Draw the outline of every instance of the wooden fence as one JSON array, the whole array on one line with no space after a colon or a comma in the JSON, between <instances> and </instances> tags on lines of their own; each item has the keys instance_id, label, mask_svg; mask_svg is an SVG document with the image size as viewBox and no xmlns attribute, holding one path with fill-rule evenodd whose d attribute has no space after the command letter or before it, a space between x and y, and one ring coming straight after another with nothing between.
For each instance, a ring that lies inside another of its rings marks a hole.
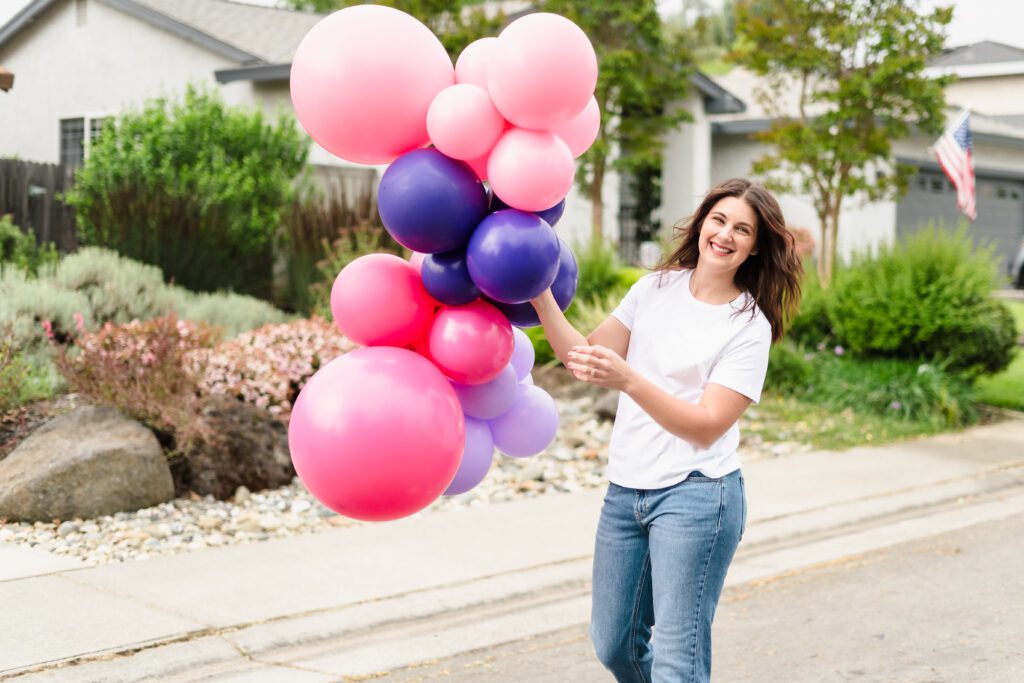
<instances>
[{"instance_id":1,"label":"wooden fence","mask_svg":"<svg viewBox=\"0 0 1024 683\"><path fill-rule=\"evenodd\" d=\"M12 159L0 159L0 215L12 214L14 223L26 230L31 229L39 242L53 242L62 253L72 251L77 247L76 226L73 211L59 200L59 195L71 187L73 179L73 166L30 162Z\"/></svg>"}]
</instances>

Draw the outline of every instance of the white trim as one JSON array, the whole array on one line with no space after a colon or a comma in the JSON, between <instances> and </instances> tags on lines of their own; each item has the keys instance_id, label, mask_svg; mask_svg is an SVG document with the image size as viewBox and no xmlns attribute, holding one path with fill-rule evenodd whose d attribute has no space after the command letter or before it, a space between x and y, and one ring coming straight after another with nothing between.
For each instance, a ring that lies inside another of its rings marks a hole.
<instances>
[{"instance_id":1,"label":"white trim","mask_svg":"<svg viewBox=\"0 0 1024 683\"><path fill-rule=\"evenodd\" d=\"M929 67L924 70L924 75L931 77L949 75L955 75L964 79L1016 75L1024 74L1024 61L1003 62L963 65L944 67Z\"/></svg>"}]
</instances>

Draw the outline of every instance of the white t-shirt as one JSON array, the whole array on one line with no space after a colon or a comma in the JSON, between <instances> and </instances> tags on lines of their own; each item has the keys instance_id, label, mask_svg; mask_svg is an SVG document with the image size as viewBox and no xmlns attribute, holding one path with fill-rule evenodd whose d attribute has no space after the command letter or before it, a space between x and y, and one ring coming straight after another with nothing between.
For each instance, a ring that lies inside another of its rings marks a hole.
<instances>
[{"instance_id":1,"label":"white t-shirt","mask_svg":"<svg viewBox=\"0 0 1024 683\"><path fill-rule=\"evenodd\" d=\"M750 311L740 312L749 295L745 293L730 303L715 306L695 299L689 288L691 269L646 274L629 291L612 314L631 331L626 360L640 375L674 396L697 404L708 383L715 383L747 396L755 403L759 401L768 363L772 326L756 306L753 319ZM717 479L741 467L736 450L739 442L739 423L734 423L709 449L700 448L668 432L623 392L620 396L609 449L608 478L614 483L628 488L655 489L674 485L696 471Z\"/></svg>"}]
</instances>

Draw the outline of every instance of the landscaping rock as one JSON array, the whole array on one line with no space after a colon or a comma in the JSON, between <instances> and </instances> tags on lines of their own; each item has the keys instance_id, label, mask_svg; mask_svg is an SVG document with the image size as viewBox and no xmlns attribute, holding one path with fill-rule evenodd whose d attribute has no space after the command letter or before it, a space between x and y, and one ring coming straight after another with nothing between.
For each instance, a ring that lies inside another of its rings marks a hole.
<instances>
[{"instance_id":1,"label":"landscaping rock","mask_svg":"<svg viewBox=\"0 0 1024 683\"><path fill-rule=\"evenodd\" d=\"M212 436L196 445L187 454L188 469L184 481L190 490L200 495L211 495L218 499L225 500L232 497L240 487L255 491L283 486L290 483L296 474L289 454L286 427L269 412L224 395L213 395L206 400L201 412Z\"/></svg>"},{"instance_id":2,"label":"landscaping rock","mask_svg":"<svg viewBox=\"0 0 1024 683\"><path fill-rule=\"evenodd\" d=\"M0 518L23 521L51 521L55 519L89 518L153 506L171 499L174 494L173 483L164 453L152 432L139 423L124 416L115 409L89 406L76 409L45 423L18 445L0 464Z\"/></svg>"}]
</instances>

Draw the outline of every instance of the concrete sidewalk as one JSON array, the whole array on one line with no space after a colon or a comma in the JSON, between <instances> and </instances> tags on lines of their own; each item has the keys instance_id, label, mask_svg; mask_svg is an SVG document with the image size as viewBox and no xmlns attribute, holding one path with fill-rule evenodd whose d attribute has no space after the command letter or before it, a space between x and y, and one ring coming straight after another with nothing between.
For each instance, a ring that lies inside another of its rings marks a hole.
<instances>
[{"instance_id":1,"label":"concrete sidewalk","mask_svg":"<svg viewBox=\"0 0 1024 683\"><path fill-rule=\"evenodd\" d=\"M438 642L447 638L456 649L463 632L503 642L528 631L560 628L586 619L589 566L602 490L513 501L456 512L433 512L391 523L341 528L318 534L132 563L68 570L33 551L0 546L0 562L8 579L0 581L0 680L36 681L93 680L200 680L174 677L222 663L232 672L215 680L328 681L351 675L368 675L384 666L436 655ZM744 466L749 506L748 529L728 579L733 585L826 560L837 552L850 554L929 533L912 511L982 497L969 513L939 515L948 529L1024 509L1024 421L1011 421L913 442L837 453L811 452ZM447 622L443 639L435 626L405 635L385 652L370 643L348 658L309 655L286 657L279 653L341 636L357 642L371 629L463 611L487 613L488 605L503 602L516 607L476 623ZM907 519L886 526L885 537L860 531L873 520L901 515ZM538 597L557 590L564 599L555 606Z\"/></svg>"}]
</instances>

